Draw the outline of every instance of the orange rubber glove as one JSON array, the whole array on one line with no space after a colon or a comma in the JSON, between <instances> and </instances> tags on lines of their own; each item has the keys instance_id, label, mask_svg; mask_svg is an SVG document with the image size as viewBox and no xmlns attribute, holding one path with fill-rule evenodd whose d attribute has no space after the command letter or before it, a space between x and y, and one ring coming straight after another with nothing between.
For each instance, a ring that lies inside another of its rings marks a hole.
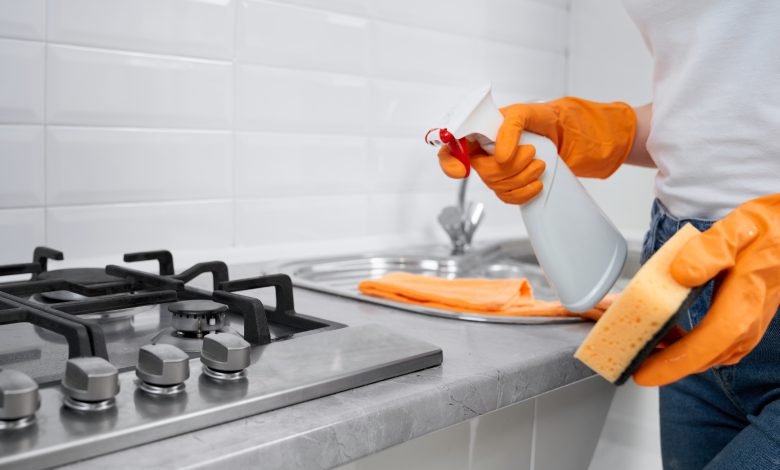
<instances>
[{"instance_id":1,"label":"orange rubber glove","mask_svg":"<svg viewBox=\"0 0 780 470\"><path fill-rule=\"evenodd\" d=\"M669 384L688 375L702 372L713 366L736 364L759 343L780 305L780 193L749 201L741 205L725 218L686 244L672 263L671 274L680 284L691 287L702 285L719 275L711 308L701 322L674 344L650 356L633 376L639 385L655 386Z\"/></svg>"},{"instance_id":2,"label":"orange rubber glove","mask_svg":"<svg viewBox=\"0 0 780 470\"><path fill-rule=\"evenodd\" d=\"M517 145L521 134L525 130L547 137L555 143L561 157L577 176L607 178L625 161L632 147L636 128L636 117L632 108L624 103L598 103L571 97L564 97L547 103L517 104L500 109L505 119L497 136L495 155L491 158L477 146L470 147L472 166L487 185L505 202L512 204L522 204L537 195L543 188L539 178L544 170L544 162L535 158L535 148L530 145ZM460 162L451 155L447 146L443 146L439 152L440 165L445 174L453 178L464 178L465 170Z\"/></svg>"}]
</instances>

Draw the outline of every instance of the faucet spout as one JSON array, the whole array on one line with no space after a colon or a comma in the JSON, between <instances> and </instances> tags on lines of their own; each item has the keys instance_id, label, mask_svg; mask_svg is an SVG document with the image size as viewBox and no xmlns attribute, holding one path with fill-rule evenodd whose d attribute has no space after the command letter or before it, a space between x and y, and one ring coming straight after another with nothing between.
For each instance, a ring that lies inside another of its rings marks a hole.
<instances>
[{"instance_id":1,"label":"faucet spout","mask_svg":"<svg viewBox=\"0 0 780 470\"><path fill-rule=\"evenodd\" d=\"M451 255L463 255L470 246L475 232L483 217L484 213L484 203L466 202L466 196L468 181L468 177L462 179L459 185L457 201L457 205L444 207L438 217L438 221L450 238L452 245Z\"/></svg>"}]
</instances>

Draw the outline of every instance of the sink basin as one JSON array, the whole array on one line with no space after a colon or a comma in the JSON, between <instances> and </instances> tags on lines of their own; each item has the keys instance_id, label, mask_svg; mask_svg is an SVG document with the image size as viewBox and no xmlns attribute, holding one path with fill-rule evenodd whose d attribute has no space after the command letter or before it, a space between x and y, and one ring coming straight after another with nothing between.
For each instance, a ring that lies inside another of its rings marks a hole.
<instances>
[{"instance_id":1,"label":"sink basin","mask_svg":"<svg viewBox=\"0 0 780 470\"><path fill-rule=\"evenodd\" d=\"M556 296L539 267L528 240L509 240L476 247L464 255L450 256L448 246L422 246L394 252L385 252L277 262L265 267L265 272L280 272L289 275L296 286L327 293L424 314L469 321L524 324L580 321L571 317L506 317L455 312L396 302L363 295L358 290L359 282L366 279L377 279L391 272L402 272L435 276L449 279L473 277L490 278L527 278L533 287L535 297L544 300L555 300ZM639 253L631 250L620 278L613 290L620 290L639 268Z\"/></svg>"}]
</instances>

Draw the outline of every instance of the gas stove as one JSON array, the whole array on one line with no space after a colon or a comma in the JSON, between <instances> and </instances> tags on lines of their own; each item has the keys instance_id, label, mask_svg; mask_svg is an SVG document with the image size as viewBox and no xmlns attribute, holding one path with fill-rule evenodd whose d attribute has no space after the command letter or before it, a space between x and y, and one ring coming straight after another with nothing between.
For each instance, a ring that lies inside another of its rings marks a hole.
<instances>
[{"instance_id":1,"label":"gas stove","mask_svg":"<svg viewBox=\"0 0 780 470\"><path fill-rule=\"evenodd\" d=\"M35 248L32 262L0 266L0 467L40 468L58 465L145 443L324 396L441 364L443 355L439 347L372 325L353 327L295 312L291 278L281 274L230 280L227 264L217 261L200 263L176 274L172 254L166 250L124 254L124 262L155 261L159 267L154 273L117 265L49 270L49 260L63 260L63 253L46 247ZM275 308L267 307L257 297L257 289L275 288ZM211 289L194 286L194 279L202 275L211 276Z\"/></svg>"}]
</instances>

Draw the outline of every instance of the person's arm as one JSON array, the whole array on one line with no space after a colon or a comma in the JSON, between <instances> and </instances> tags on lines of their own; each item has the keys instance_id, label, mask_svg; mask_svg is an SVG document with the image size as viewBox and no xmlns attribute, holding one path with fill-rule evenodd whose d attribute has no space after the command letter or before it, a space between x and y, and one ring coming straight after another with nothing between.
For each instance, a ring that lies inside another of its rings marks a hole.
<instances>
[{"instance_id":1,"label":"person's arm","mask_svg":"<svg viewBox=\"0 0 780 470\"><path fill-rule=\"evenodd\" d=\"M625 163L637 166L655 168L656 166L649 153L646 146L650 130L652 114L652 103L650 103L633 109L636 116L636 128L633 145Z\"/></svg>"}]
</instances>

